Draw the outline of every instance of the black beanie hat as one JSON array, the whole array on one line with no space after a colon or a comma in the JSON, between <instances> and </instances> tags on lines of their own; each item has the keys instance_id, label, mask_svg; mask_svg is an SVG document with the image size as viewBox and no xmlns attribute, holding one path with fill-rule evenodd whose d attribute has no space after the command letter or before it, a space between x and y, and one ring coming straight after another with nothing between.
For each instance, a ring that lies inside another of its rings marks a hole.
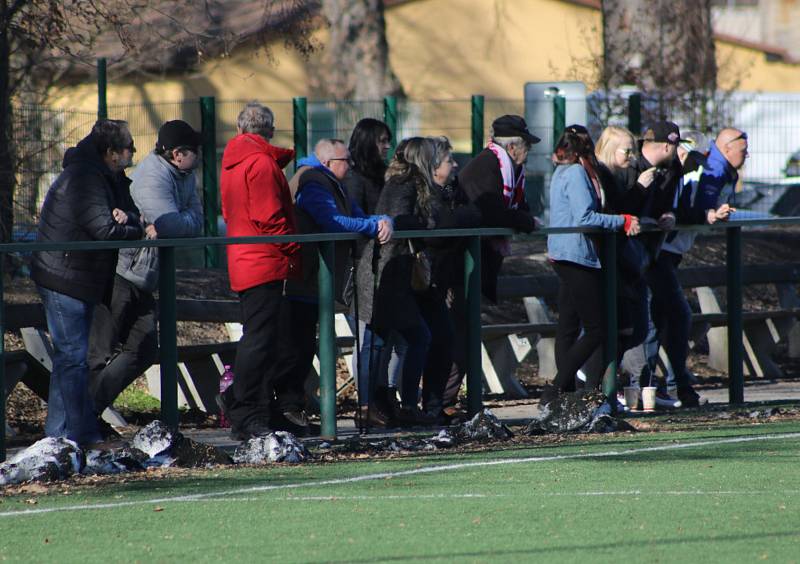
<instances>
[{"instance_id":1,"label":"black beanie hat","mask_svg":"<svg viewBox=\"0 0 800 564\"><path fill-rule=\"evenodd\" d=\"M181 120L173 120L165 123L160 127L156 144L156 151L165 151L180 147L188 147L196 149L200 146L202 139L201 134L193 129L189 124Z\"/></svg>"}]
</instances>

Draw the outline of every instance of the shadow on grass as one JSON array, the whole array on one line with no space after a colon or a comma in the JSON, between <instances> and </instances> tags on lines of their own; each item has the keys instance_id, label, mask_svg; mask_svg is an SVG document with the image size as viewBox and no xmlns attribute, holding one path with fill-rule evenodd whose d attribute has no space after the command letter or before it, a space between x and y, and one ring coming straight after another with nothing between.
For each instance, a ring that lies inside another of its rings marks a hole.
<instances>
[{"instance_id":1,"label":"shadow on grass","mask_svg":"<svg viewBox=\"0 0 800 564\"><path fill-rule=\"evenodd\" d=\"M786 531L757 534L743 534L719 536L704 536L686 537L671 539L661 539L655 538L645 541L638 539L634 541L616 541L612 543L581 545L573 545L511 550L495 550L464 552L452 552L444 554L418 554L403 556L375 557L363 559L329 560L319 561L334 564L342 563L393 562L435 560L449 560L457 558L473 558L493 560L504 557L545 556L551 556L555 558L570 553L581 551L611 550L618 551L623 548L636 548L666 546L685 544L696 544L721 543L746 540L751 541L800 537L800 531Z\"/></svg>"}]
</instances>

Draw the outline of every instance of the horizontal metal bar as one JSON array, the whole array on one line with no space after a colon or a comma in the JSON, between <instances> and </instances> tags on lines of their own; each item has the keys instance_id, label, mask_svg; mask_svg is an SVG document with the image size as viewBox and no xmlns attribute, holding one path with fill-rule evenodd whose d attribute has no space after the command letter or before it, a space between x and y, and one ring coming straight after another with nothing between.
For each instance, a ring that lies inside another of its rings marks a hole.
<instances>
[{"instance_id":1,"label":"horizontal metal bar","mask_svg":"<svg viewBox=\"0 0 800 564\"><path fill-rule=\"evenodd\" d=\"M209 237L122 241L86 241L10 243L0 244L0 253L64 250L96 250L124 248L159 247L189 248L210 245L299 243L358 240L364 236L351 233L320 233L270 236L234 237ZM541 237L554 234L581 233L603 233L604 230L593 227L562 227L541 229L529 234L520 234L511 229L501 228L482 228L397 231L392 236L399 239L430 238L513 236L518 240ZM694 231L698 232L717 231L738 227L742 228L768 226L800 225L800 217L744 220L739 221L721 222L711 225L677 225L674 231ZM656 226L644 225L641 231L646 232L659 230Z\"/></svg>"}]
</instances>

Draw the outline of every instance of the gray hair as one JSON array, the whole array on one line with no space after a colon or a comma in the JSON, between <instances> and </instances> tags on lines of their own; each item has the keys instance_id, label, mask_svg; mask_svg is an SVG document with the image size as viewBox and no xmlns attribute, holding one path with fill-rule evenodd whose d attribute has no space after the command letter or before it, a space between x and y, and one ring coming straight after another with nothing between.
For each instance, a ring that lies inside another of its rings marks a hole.
<instances>
[{"instance_id":1,"label":"gray hair","mask_svg":"<svg viewBox=\"0 0 800 564\"><path fill-rule=\"evenodd\" d=\"M433 136L429 138L433 141L435 148L435 155L433 163L433 169L436 170L442 163L448 155L452 153L453 148L449 140L446 136Z\"/></svg>"},{"instance_id":2,"label":"gray hair","mask_svg":"<svg viewBox=\"0 0 800 564\"><path fill-rule=\"evenodd\" d=\"M496 144L500 146L507 151L509 146L513 145L520 146L528 146L527 142L520 136L506 137L498 137L492 136L492 141Z\"/></svg>"},{"instance_id":3,"label":"gray hair","mask_svg":"<svg viewBox=\"0 0 800 564\"><path fill-rule=\"evenodd\" d=\"M255 101L248 103L240 113L237 119L237 126L242 133L249 133L256 134L268 139L272 137L274 125L274 115L271 109Z\"/></svg>"},{"instance_id":4,"label":"gray hair","mask_svg":"<svg viewBox=\"0 0 800 564\"><path fill-rule=\"evenodd\" d=\"M334 157L335 149L338 145L345 145L344 141L340 139L324 138L317 142L314 148L314 154L321 163L329 160Z\"/></svg>"}]
</instances>

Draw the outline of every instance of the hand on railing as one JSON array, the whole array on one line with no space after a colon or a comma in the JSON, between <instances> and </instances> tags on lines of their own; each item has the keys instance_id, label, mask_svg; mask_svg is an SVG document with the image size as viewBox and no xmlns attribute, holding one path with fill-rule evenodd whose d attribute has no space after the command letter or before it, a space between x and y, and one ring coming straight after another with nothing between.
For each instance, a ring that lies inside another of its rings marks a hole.
<instances>
[{"instance_id":1,"label":"hand on railing","mask_svg":"<svg viewBox=\"0 0 800 564\"><path fill-rule=\"evenodd\" d=\"M386 243L391 239L393 232L393 228L391 220L387 219L381 219L378 223L378 229L377 238L378 242L382 245Z\"/></svg>"},{"instance_id":2,"label":"hand on railing","mask_svg":"<svg viewBox=\"0 0 800 564\"><path fill-rule=\"evenodd\" d=\"M670 212L666 212L660 216L657 223L659 228L665 231L669 231L673 229L676 223L676 219L674 213Z\"/></svg>"},{"instance_id":3,"label":"hand on railing","mask_svg":"<svg viewBox=\"0 0 800 564\"><path fill-rule=\"evenodd\" d=\"M626 214L622 214L625 221L623 228L626 235L630 237L638 235L641 231L640 223L638 217L632 215Z\"/></svg>"},{"instance_id":4,"label":"hand on railing","mask_svg":"<svg viewBox=\"0 0 800 564\"><path fill-rule=\"evenodd\" d=\"M152 224L148 224L145 228L145 238L148 239L156 239L157 237L157 232L155 226Z\"/></svg>"},{"instance_id":5,"label":"hand on railing","mask_svg":"<svg viewBox=\"0 0 800 564\"><path fill-rule=\"evenodd\" d=\"M731 214L737 210L728 204L724 204L715 210L712 209L707 211L707 222L712 225L718 221L725 221L729 220Z\"/></svg>"}]
</instances>

